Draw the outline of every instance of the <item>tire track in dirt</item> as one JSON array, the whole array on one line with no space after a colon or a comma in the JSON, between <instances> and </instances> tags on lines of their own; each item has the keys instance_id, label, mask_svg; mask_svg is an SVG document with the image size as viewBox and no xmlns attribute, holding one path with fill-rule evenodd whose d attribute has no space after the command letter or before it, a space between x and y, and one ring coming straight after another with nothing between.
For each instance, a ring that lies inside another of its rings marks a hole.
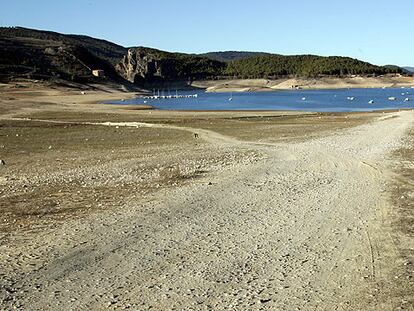
<instances>
[{"instance_id":1,"label":"tire track in dirt","mask_svg":"<svg viewBox=\"0 0 414 311\"><path fill-rule=\"evenodd\" d=\"M125 206L120 213L103 215L65 226L46 241L54 251L53 259L19 281L26 293L18 299L32 310L52 308L56 310L117 308L128 307L141 310L154 309L223 309L332 310L388 310L395 307L395 302L387 300L385 285L387 275L386 264L396 258L383 258L381 249L391 247L392 242L384 238L386 231L381 224L384 209L390 208L381 193L384 179L388 178L386 162L389 152L399 145L399 140L412 123L412 112L402 112L340 133L299 143L270 144L242 141L207 130L159 124L128 122L85 123L89 125L169 128L189 131L212 143L229 145L233 148L247 148L266 153L267 157L258 163L234 166L230 171L217 172L208 177L212 184L208 186L204 182L160 192L157 199L140 207ZM84 242L63 248L68 237L77 235L75 239ZM51 122L47 120L35 120L39 122ZM34 290L32 284L40 284Z\"/></svg>"}]
</instances>

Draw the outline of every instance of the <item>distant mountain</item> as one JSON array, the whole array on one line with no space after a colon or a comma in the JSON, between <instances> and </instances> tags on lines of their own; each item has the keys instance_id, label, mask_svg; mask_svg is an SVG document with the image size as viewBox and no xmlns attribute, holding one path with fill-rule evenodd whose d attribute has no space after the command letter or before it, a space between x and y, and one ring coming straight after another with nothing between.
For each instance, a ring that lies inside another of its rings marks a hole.
<instances>
[{"instance_id":1,"label":"distant mountain","mask_svg":"<svg viewBox=\"0 0 414 311\"><path fill-rule=\"evenodd\" d=\"M199 54L199 56L206 57L210 59L219 61L223 62L227 62L232 61L259 56L270 55L269 53L259 52L237 51L224 51L220 52L210 52L202 54Z\"/></svg>"},{"instance_id":2,"label":"distant mountain","mask_svg":"<svg viewBox=\"0 0 414 311\"><path fill-rule=\"evenodd\" d=\"M0 80L9 80L14 78L51 79L56 78L79 82L102 82L111 81L144 85L155 82L188 81L196 79L255 78L305 77L361 75L379 75L389 73L403 73L402 69L398 67L383 67L374 65L355 59L344 57L324 57L313 55L305 55L287 56L257 52L239 52L235 51L219 52L214 52L198 55L179 53L172 53L145 47L131 48L126 48L108 41L80 35L67 35L54 32L37 30L19 27L0 27ZM93 76L93 69L103 69L105 77Z\"/></svg>"},{"instance_id":3,"label":"distant mountain","mask_svg":"<svg viewBox=\"0 0 414 311\"><path fill-rule=\"evenodd\" d=\"M410 72L410 73L414 73L414 67L409 67L407 66L402 68L404 69Z\"/></svg>"}]
</instances>

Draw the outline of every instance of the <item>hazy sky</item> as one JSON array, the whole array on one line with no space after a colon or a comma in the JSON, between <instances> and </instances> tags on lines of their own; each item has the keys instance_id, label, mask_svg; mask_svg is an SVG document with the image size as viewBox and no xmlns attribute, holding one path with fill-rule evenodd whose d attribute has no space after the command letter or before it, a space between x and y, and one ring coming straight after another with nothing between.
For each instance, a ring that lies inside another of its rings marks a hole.
<instances>
[{"instance_id":1,"label":"hazy sky","mask_svg":"<svg viewBox=\"0 0 414 311\"><path fill-rule=\"evenodd\" d=\"M282 0L130 0L95 0L70 0L66 1L54 0L16 0L10 1L0 0L0 26L22 26L68 33L83 34L106 39L125 46L146 46L173 51L197 53L211 51L236 50L261 51L284 54L308 54L349 56L379 64L414 65L414 0Z\"/></svg>"}]
</instances>

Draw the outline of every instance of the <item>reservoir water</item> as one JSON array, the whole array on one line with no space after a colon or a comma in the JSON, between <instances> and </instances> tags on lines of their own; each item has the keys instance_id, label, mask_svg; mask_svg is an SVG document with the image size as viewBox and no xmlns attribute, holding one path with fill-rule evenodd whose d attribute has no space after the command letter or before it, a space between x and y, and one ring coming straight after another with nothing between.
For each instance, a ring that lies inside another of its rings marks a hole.
<instances>
[{"instance_id":1,"label":"reservoir water","mask_svg":"<svg viewBox=\"0 0 414 311\"><path fill-rule=\"evenodd\" d=\"M150 99L138 98L129 100L110 102L114 104L131 105L145 104L161 110L298 110L328 112L359 111L364 111L407 108L414 108L414 88L391 88L381 89L372 88L368 89L310 90L295 90L262 92L209 93L202 91L179 92L180 95L198 94L196 98L178 98ZM167 91L163 94L168 95Z\"/></svg>"}]
</instances>

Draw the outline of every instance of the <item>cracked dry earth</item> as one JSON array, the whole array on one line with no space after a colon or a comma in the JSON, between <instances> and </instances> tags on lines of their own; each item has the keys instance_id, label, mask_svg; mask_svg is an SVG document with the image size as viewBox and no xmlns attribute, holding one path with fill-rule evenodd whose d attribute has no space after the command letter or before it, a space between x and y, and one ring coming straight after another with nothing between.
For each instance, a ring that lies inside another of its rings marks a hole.
<instances>
[{"instance_id":1,"label":"cracked dry earth","mask_svg":"<svg viewBox=\"0 0 414 311\"><path fill-rule=\"evenodd\" d=\"M199 181L171 189L162 189L148 202L131 202L114 212L102 213L64 224L36 244L29 242L20 250L26 254L25 271L14 271L6 256L12 252L12 246L5 246L1 251L1 268L14 287L3 302L3 309L42 310L92 310L111 309L154 310L391 310L405 308L393 285L393 268L403 263L397 251L393 251L393 242L383 220L390 206L385 192L390 173L387 168L390 152L400 146L402 137L412 125L413 111L405 111L386 115L367 124L303 142L273 144L244 142L206 130L187 128L182 129L199 133L201 139L228 148L258 151L265 156L257 162L236 164L231 168L215 172ZM169 126L138 123L104 123L105 126Z\"/></svg>"}]
</instances>

